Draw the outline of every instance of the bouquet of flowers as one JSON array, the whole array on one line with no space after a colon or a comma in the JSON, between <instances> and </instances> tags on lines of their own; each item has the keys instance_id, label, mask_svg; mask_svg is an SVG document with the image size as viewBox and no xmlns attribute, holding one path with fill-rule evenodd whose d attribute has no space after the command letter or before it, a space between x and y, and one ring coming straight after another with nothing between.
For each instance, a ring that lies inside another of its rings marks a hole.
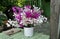
<instances>
[{"instance_id":1,"label":"bouquet of flowers","mask_svg":"<svg viewBox=\"0 0 60 39\"><path fill-rule=\"evenodd\" d=\"M14 15L13 15L17 21L20 26L21 27L25 27L23 26L28 27L32 27L36 24L39 23L43 23L44 19L46 22L47 18L45 17L44 17L41 15L42 11L40 10L41 9L33 5L33 7L29 5L26 6L23 7L23 8L15 6L12 7L12 8Z\"/></svg>"}]
</instances>

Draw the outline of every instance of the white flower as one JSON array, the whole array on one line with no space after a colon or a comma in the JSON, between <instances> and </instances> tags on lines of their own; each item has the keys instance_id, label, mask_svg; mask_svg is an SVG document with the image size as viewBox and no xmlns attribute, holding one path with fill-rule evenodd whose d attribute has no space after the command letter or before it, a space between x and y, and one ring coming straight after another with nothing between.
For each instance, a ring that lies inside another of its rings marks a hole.
<instances>
[{"instance_id":1,"label":"white flower","mask_svg":"<svg viewBox=\"0 0 60 39\"><path fill-rule=\"evenodd\" d=\"M16 16L18 15L14 13L14 16Z\"/></svg>"},{"instance_id":2,"label":"white flower","mask_svg":"<svg viewBox=\"0 0 60 39\"><path fill-rule=\"evenodd\" d=\"M10 24L6 23L7 27L10 27Z\"/></svg>"},{"instance_id":3,"label":"white flower","mask_svg":"<svg viewBox=\"0 0 60 39\"><path fill-rule=\"evenodd\" d=\"M34 5L33 5L35 13L36 12L37 12L41 9L39 8Z\"/></svg>"},{"instance_id":4,"label":"white flower","mask_svg":"<svg viewBox=\"0 0 60 39\"><path fill-rule=\"evenodd\" d=\"M23 13L20 14L23 15Z\"/></svg>"},{"instance_id":5,"label":"white flower","mask_svg":"<svg viewBox=\"0 0 60 39\"><path fill-rule=\"evenodd\" d=\"M30 11L32 9L26 8L25 7L24 12Z\"/></svg>"},{"instance_id":6,"label":"white flower","mask_svg":"<svg viewBox=\"0 0 60 39\"><path fill-rule=\"evenodd\" d=\"M10 19L9 18L8 23L12 24L12 20Z\"/></svg>"},{"instance_id":7,"label":"white flower","mask_svg":"<svg viewBox=\"0 0 60 39\"><path fill-rule=\"evenodd\" d=\"M44 18L44 22L47 22L47 18L45 16Z\"/></svg>"},{"instance_id":8,"label":"white flower","mask_svg":"<svg viewBox=\"0 0 60 39\"><path fill-rule=\"evenodd\" d=\"M41 14L37 20L39 24L40 22L42 25L43 22L47 22L47 18L42 15Z\"/></svg>"}]
</instances>

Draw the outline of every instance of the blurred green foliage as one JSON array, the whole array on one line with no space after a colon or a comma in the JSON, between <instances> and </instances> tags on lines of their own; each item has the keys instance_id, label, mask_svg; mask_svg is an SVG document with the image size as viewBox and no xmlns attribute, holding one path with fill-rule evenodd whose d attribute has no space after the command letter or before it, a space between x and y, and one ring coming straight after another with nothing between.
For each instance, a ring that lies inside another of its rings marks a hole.
<instances>
[{"instance_id":1,"label":"blurred green foliage","mask_svg":"<svg viewBox=\"0 0 60 39\"><path fill-rule=\"evenodd\" d=\"M10 6L12 6L17 4L17 0L12 1L14 0L0 0L0 11L5 11L6 9L7 7L8 9L8 6L12 5Z\"/></svg>"},{"instance_id":2,"label":"blurred green foliage","mask_svg":"<svg viewBox=\"0 0 60 39\"><path fill-rule=\"evenodd\" d=\"M50 0L42 0L42 8L44 11L44 13L43 13L46 17L50 18Z\"/></svg>"},{"instance_id":3,"label":"blurred green foliage","mask_svg":"<svg viewBox=\"0 0 60 39\"><path fill-rule=\"evenodd\" d=\"M5 14L1 13L0 14L0 26L1 26L5 23L2 21L6 21L7 20L7 16Z\"/></svg>"},{"instance_id":4,"label":"blurred green foliage","mask_svg":"<svg viewBox=\"0 0 60 39\"><path fill-rule=\"evenodd\" d=\"M3 12L8 8L10 8L7 6L14 6L14 5L22 7L25 5L29 5L28 4L32 6L33 5L35 5L42 8L44 11L44 15L48 17L50 16L50 0L0 0L0 11L4 11ZM41 6L40 4L41 2Z\"/></svg>"}]
</instances>

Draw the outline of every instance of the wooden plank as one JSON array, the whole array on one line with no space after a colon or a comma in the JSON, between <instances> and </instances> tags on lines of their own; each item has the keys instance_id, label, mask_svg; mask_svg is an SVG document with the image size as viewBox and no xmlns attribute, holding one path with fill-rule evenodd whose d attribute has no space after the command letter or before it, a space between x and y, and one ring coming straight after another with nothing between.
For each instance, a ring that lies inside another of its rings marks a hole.
<instances>
[{"instance_id":1,"label":"wooden plank","mask_svg":"<svg viewBox=\"0 0 60 39\"><path fill-rule=\"evenodd\" d=\"M59 22L58 31L59 39L60 39L60 13L59 15ZM59 7L60 7L60 6L59 5ZM59 9L60 11L60 8Z\"/></svg>"},{"instance_id":2,"label":"wooden plank","mask_svg":"<svg viewBox=\"0 0 60 39\"><path fill-rule=\"evenodd\" d=\"M59 5L58 1L60 0L51 0L51 8L50 6L51 10L50 16L51 14L50 19L50 26L51 24L50 31L51 29L50 33L51 31L50 38L51 39L58 39L58 30L59 18Z\"/></svg>"}]
</instances>

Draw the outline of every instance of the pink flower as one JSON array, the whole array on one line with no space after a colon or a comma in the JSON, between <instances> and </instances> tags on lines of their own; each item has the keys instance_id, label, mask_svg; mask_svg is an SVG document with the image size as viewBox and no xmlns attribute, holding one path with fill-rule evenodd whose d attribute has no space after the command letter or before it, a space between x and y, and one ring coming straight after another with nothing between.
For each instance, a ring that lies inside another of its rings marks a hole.
<instances>
[{"instance_id":1,"label":"pink flower","mask_svg":"<svg viewBox=\"0 0 60 39\"><path fill-rule=\"evenodd\" d=\"M28 22L29 24L33 24L33 19L36 19L39 18L40 15L41 15L41 11L39 11L39 9L35 7L36 9L33 8L32 10L30 5L24 6L24 9L16 6L12 7L12 10L13 10L14 14L17 14L15 15L15 18L18 21L18 23L21 23L21 24L19 24L20 25L20 27L24 27L24 25L28 25ZM24 21L21 23L21 21ZM31 18L30 20L29 18ZM22 18L22 17L24 17ZM24 18L24 19L23 19Z\"/></svg>"},{"instance_id":2,"label":"pink flower","mask_svg":"<svg viewBox=\"0 0 60 39\"><path fill-rule=\"evenodd\" d=\"M16 7L18 11L18 13L21 13L23 10L23 8L17 7Z\"/></svg>"},{"instance_id":3,"label":"pink flower","mask_svg":"<svg viewBox=\"0 0 60 39\"><path fill-rule=\"evenodd\" d=\"M29 18L30 16L30 19L32 15L31 11L26 11L28 12L24 12L26 13L26 17Z\"/></svg>"},{"instance_id":4,"label":"pink flower","mask_svg":"<svg viewBox=\"0 0 60 39\"><path fill-rule=\"evenodd\" d=\"M36 19L40 16L40 14L35 12L35 14L34 12L32 17Z\"/></svg>"},{"instance_id":5,"label":"pink flower","mask_svg":"<svg viewBox=\"0 0 60 39\"><path fill-rule=\"evenodd\" d=\"M23 10L24 9L16 6L15 6L13 7L12 8L13 12L16 13L21 13Z\"/></svg>"},{"instance_id":6,"label":"pink flower","mask_svg":"<svg viewBox=\"0 0 60 39\"><path fill-rule=\"evenodd\" d=\"M29 5L25 6L24 7L24 8L28 8L31 9L31 6Z\"/></svg>"}]
</instances>

